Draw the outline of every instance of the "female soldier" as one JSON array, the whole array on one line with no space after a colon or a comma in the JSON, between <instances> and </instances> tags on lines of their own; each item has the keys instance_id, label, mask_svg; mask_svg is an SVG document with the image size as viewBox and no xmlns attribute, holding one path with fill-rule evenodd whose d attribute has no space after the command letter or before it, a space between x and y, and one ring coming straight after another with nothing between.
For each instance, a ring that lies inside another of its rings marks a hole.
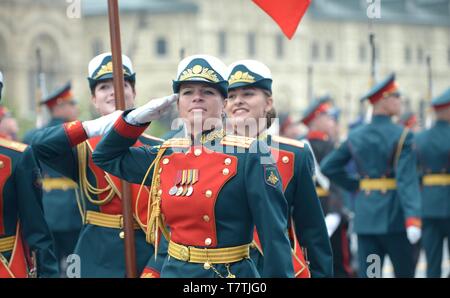
<instances>
[{"instance_id":1,"label":"female soldier","mask_svg":"<svg viewBox=\"0 0 450 298\"><path fill-rule=\"evenodd\" d=\"M102 132L97 129L96 119L84 123L91 128L84 134L77 133L77 128L81 126L81 121L75 121L41 130L34 135L32 139L33 148L39 160L45 163L63 175L77 182L83 196L79 203L80 210L84 224L81 230L74 253L80 257L80 277L125 277L124 239L122 216L121 189L121 183L118 178L106 173L92 163L91 154L99 140ZM88 79L92 97L92 102L98 112L105 116L99 119L117 119L122 111L115 111L115 101L112 74L112 57L110 53L104 53L93 58L90 62L88 67L89 75ZM153 247L145 242L145 235L139 224L135 222L135 239L137 270L141 273L153 252ZM123 63L125 104L129 109L134 105L135 95L135 76L131 61L127 56L123 56ZM151 145L161 143L153 138L140 138L136 145L142 145L141 141ZM140 185L131 185L132 200L136 200ZM158 274L156 267L153 276ZM144 196L145 188L142 194Z\"/></svg>"},{"instance_id":2,"label":"female soldier","mask_svg":"<svg viewBox=\"0 0 450 298\"><path fill-rule=\"evenodd\" d=\"M151 101L142 107L126 113L114 123L114 127L100 142L93 154L93 161L106 171L133 183L150 183L148 177L152 177L151 211L149 216L148 237L155 242L159 238L158 228L163 228L165 237L169 238L168 251L169 256L164 262L160 277L259 277L255 265L249 257L249 251L254 225L258 228L265 255L263 277L293 277L292 264L288 253L290 249L286 233L287 219L287 204L283 195L278 171L270 155L260 153L269 151L264 145L251 138L224 135L220 119L227 93L226 66L217 58L206 55L194 55L186 58L179 63L177 78L173 83L173 91L179 94L178 106L179 114L186 122L189 138L170 138L158 148L129 148L144 129L178 98L173 96ZM170 231L170 236L164 228L166 223Z\"/></svg>"},{"instance_id":3,"label":"female soldier","mask_svg":"<svg viewBox=\"0 0 450 298\"><path fill-rule=\"evenodd\" d=\"M258 61L252 60L240 60L229 66L229 85L228 89L229 95L226 101L225 110L237 134L247 134L251 137L257 137L261 140L265 140L271 147L272 154L277 162L278 169L281 175L284 193L287 200L293 224L290 229L293 251L293 261L297 277L308 277L308 270L304 263L302 251L296 242L296 237L307 254L312 277L333 277L332 254L321 207L315 191L315 186L312 178L313 172L313 158L310 149L300 141L268 135L266 130L270 125L266 119L270 121L273 114L272 81L271 72L267 66ZM252 256L257 263L262 265L260 259L265 251L258 246L258 235L255 235L256 248L252 250Z\"/></svg>"}]
</instances>

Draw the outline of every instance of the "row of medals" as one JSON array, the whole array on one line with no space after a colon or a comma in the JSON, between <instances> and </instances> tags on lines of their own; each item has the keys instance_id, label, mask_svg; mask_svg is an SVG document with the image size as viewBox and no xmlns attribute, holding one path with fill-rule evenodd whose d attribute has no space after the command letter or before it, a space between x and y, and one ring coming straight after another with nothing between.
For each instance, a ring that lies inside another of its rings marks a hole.
<instances>
[{"instance_id":1,"label":"row of medals","mask_svg":"<svg viewBox=\"0 0 450 298\"><path fill-rule=\"evenodd\" d=\"M189 169L185 170L178 170L175 179L175 185L169 189L169 195L174 196L191 196L194 190L193 185L198 181L199 177L199 170L197 169Z\"/></svg>"}]
</instances>

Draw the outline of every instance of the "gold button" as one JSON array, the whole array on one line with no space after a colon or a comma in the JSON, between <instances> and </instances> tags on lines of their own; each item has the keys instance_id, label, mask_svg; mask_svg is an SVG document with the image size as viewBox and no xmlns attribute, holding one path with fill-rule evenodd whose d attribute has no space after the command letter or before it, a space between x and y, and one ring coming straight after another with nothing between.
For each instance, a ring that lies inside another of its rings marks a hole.
<instances>
[{"instance_id":1,"label":"gold button","mask_svg":"<svg viewBox=\"0 0 450 298\"><path fill-rule=\"evenodd\" d=\"M119 233L119 237L122 239L126 238L125 237L125 235L124 231L122 231Z\"/></svg>"},{"instance_id":2,"label":"gold button","mask_svg":"<svg viewBox=\"0 0 450 298\"><path fill-rule=\"evenodd\" d=\"M194 152L195 157L196 156L200 156L202 152L201 149L195 149Z\"/></svg>"},{"instance_id":3,"label":"gold button","mask_svg":"<svg viewBox=\"0 0 450 298\"><path fill-rule=\"evenodd\" d=\"M162 172L162 168L159 168L158 173L161 173Z\"/></svg>"},{"instance_id":4,"label":"gold button","mask_svg":"<svg viewBox=\"0 0 450 298\"><path fill-rule=\"evenodd\" d=\"M209 222L210 219L208 215L204 215L203 218L203 219L205 222Z\"/></svg>"},{"instance_id":5,"label":"gold button","mask_svg":"<svg viewBox=\"0 0 450 298\"><path fill-rule=\"evenodd\" d=\"M252 242L249 246L251 249L255 249L256 248L256 244Z\"/></svg>"},{"instance_id":6,"label":"gold button","mask_svg":"<svg viewBox=\"0 0 450 298\"><path fill-rule=\"evenodd\" d=\"M209 262L205 262L207 263L204 263L203 267L205 270L209 270L211 268L211 264Z\"/></svg>"},{"instance_id":7,"label":"gold button","mask_svg":"<svg viewBox=\"0 0 450 298\"><path fill-rule=\"evenodd\" d=\"M2 161L0 161L0 168L4 168L4 162Z\"/></svg>"},{"instance_id":8,"label":"gold button","mask_svg":"<svg viewBox=\"0 0 450 298\"><path fill-rule=\"evenodd\" d=\"M209 246L210 244L211 246L212 240L211 238L210 238L206 238L205 241L205 245Z\"/></svg>"},{"instance_id":9,"label":"gold button","mask_svg":"<svg viewBox=\"0 0 450 298\"><path fill-rule=\"evenodd\" d=\"M222 172L224 174L222 175L226 175L225 176L229 174L229 172L230 172L228 168L224 168Z\"/></svg>"},{"instance_id":10,"label":"gold button","mask_svg":"<svg viewBox=\"0 0 450 298\"><path fill-rule=\"evenodd\" d=\"M283 156L282 158L282 162L286 164L287 163L289 162L289 157L287 156Z\"/></svg>"},{"instance_id":11,"label":"gold button","mask_svg":"<svg viewBox=\"0 0 450 298\"><path fill-rule=\"evenodd\" d=\"M211 190L207 190L205 194L206 197L208 198L212 197L212 191Z\"/></svg>"},{"instance_id":12,"label":"gold button","mask_svg":"<svg viewBox=\"0 0 450 298\"><path fill-rule=\"evenodd\" d=\"M161 189L158 191L158 195L161 195L163 192Z\"/></svg>"},{"instance_id":13,"label":"gold button","mask_svg":"<svg viewBox=\"0 0 450 298\"><path fill-rule=\"evenodd\" d=\"M232 161L231 162L231 158L226 158L224 162L225 165L230 165Z\"/></svg>"},{"instance_id":14,"label":"gold button","mask_svg":"<svg viewBox=\"0 0 450 298\"><path fill-rule=\"evenodd\" d=\"M169 159L168 158L164 158L163 161L164 166L165 165L169 163Z\"/></svg>"}]
</instances>

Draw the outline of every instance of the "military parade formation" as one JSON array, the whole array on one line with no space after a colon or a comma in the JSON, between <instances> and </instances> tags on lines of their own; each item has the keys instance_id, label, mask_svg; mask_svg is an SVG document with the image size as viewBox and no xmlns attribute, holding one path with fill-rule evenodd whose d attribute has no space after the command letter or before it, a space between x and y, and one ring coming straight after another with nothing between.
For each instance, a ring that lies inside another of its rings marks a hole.
<instances>
[{"instance_id":1,"label":"military parade formation","mask_svg":"<svg viewBox=\"0 0 450 298\"><path fill-rule=\"evenodd\" d=\"M120 53L120 65L111 51L94 56L87 65L87 88L90 92L92 107L100 117L91 120L79 121L78 101L69 82L39 100L39 108L49 113L50 121L27 132L22 140L18 140L18 123L6 106L0 106L0 278L120 278L129 277L130 259L139 278L324 278L383 277L382 269L388 256L396 278L416 277L419 255L426 256L426 277L438 278L448 274L443 268L450 238L450 86L430 101L430 114L435 122L420 126L414 113L404 110L404 97L394 72L370 86L359 102L371 106L371 119L357 121L350 125L346 137L340 133L340 110L331 94L311 99L302 115L276 111L277 93L271 88L274 81L271 70L262 60L239 60L228 65L212 55L198 54L182 57L173 75L171 95L150 100L136 107L136 74L132 59ZM144 132L166 115L172 115L177 124L159 138ZM124 109L117 108L117 90L114 64L123 72ZM133 254L130 258L126 239L132 239ZM0 71L0 100L5 79ZM130 206L132 218L127 220L125 214Z\"/></svg>"}]
</instances>

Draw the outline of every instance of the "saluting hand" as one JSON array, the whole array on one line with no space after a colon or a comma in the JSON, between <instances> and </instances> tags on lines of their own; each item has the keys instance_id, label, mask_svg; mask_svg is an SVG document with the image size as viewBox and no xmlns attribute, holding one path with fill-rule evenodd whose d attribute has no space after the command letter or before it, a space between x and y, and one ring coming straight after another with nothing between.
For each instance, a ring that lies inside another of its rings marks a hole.
<instances>
[{"instance_id":1,"label":"saluting hand","mask_svg":"<svg viewBox=\"0 0 450 298\"><path fill-rule=\"evenodd\" d=\"M108 131L109 131L118 118L122 115L123 111L119 110L116 111L110 114L100 117L96 119L87 121L83 121L82 124L88 138L90 138L103 135Z\"/></svg>"},{"instance_id":2,"label":"saluting hand","mask_svg":"<svg viewBox=\"0 0 450 298\"><path fill-rule=\"evenodd\" d=\"M143 124L159 119L161 115L165 113L170 107L172 103L178 100L178 94L173 94L171 95L156 99L151 100L143 106L137 108L126 115L125 118L126 122L135 125Z\"/></svg>"}]
</instances>

